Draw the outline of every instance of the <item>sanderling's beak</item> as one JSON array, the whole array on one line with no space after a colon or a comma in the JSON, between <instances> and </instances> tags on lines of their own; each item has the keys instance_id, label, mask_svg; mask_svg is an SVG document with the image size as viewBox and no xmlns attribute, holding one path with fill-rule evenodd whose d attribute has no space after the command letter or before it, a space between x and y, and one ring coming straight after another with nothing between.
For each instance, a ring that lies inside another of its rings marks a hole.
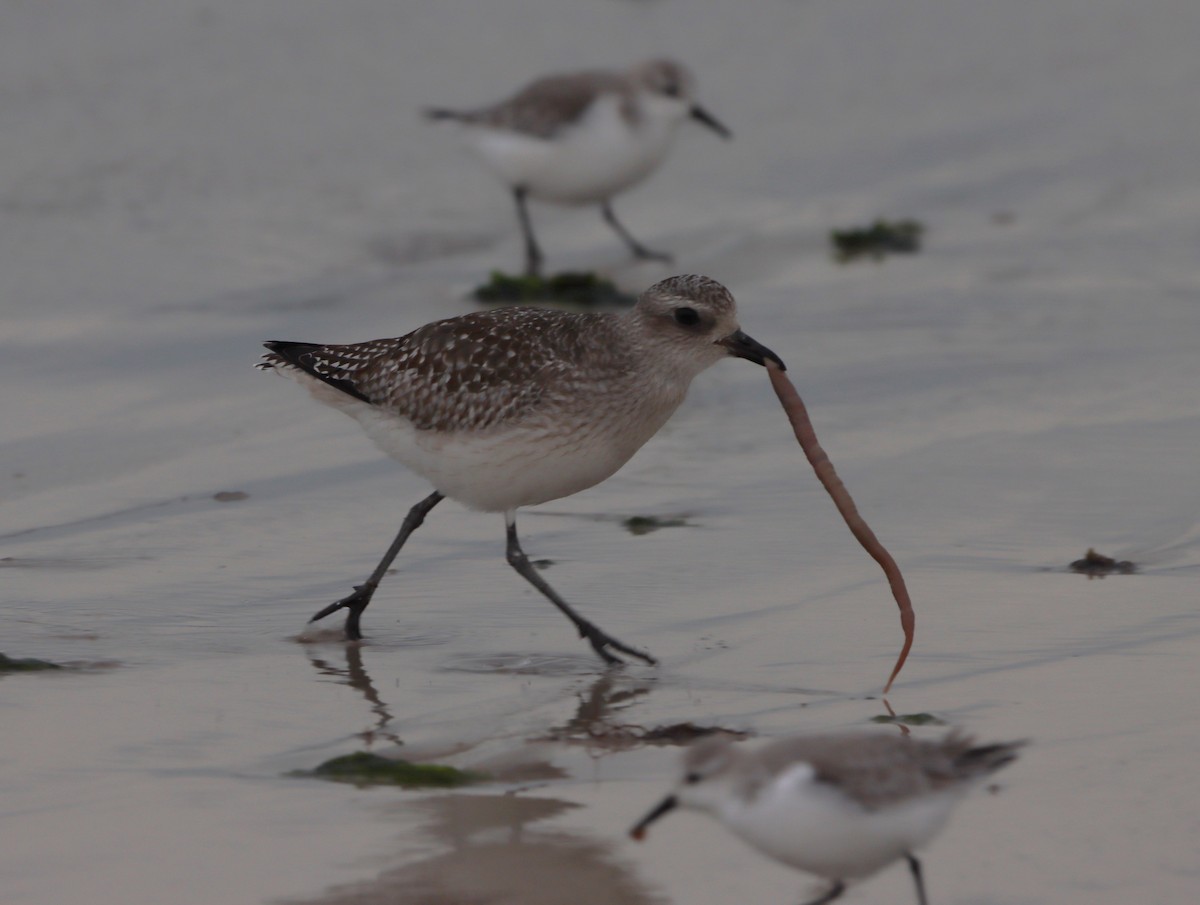
<instances>
[{"instance_id":1,"label":"sanderling's beak","mask_svg":"<svg viewBox=\"0 0 1200 905\"><path fill-rule=\"evenodd\" d=\"M720 136L726 139L730 139L733 137L732 133L728 128L699 105L693 105L689 112L690 117L705 125Z\"/></svg>"},{"instance_id":2,"label":"sanderling's beak","mask_svg":"<svg viewBox=\"0 0 1200 905\"><path fill-rule=\"evenodd\" d=\"M675 795L669 795L635 825L630 831L630 836L637 841L642 841L645 835L647 826L678 806L678 801Z\"/></svg>"},{"instance_id":3,"label":"sanderling's beak","mask_svg":"<svg viewBox=\"0 0 1200 905\"><path fill-rule=\"evenodd\" d=\"M749 360L764 367L768 359L778 365L781 370L786 370L784 363L776 354L740 330L738 330L716 343L727 348L731 355Z\"/></svg>"}]
</instances>

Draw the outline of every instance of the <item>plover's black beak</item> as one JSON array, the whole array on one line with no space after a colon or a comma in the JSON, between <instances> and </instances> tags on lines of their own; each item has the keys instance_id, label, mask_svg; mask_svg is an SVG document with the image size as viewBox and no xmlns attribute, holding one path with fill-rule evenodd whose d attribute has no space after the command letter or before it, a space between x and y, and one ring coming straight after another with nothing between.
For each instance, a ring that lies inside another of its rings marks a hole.
<instances>
[{"instance_id":1,"label":"plover's black beak","mask_svg":"<svg viewBox=\"0 0 1200 905\"><path fill-rule=\"evenodd\" d=\"M731 139L733 136L731 131L723 124L704 109L698 105L693 105L689 112L690 117L705 125L720 136L726 139Z\"/></svg>"},{"instance_id":2,"label":"plover's black beak","mask_svg":"<svg viewBox=\"0 0 1200 905\"><path fill-rule=\"evenodd\" d=\"M717 342L728 349L731 355L749 360L760 365L765 366L767 359L778 365L780 369L785 371L786 367L781 359L773 352L740 330L738 330Z\"/></svg>"},{"instance_id":3,"label":"plover's black beak","mask_svg":"<svg viewBox=\"0 0 1200 905\"><path fill-rule=\"evenodd\" d=\"M630 831L630 836L637 841L642 841L648 826L655 821L678 806L678 801L675 795L669 795L635 825Z\"/></svg>"}]
</instances>

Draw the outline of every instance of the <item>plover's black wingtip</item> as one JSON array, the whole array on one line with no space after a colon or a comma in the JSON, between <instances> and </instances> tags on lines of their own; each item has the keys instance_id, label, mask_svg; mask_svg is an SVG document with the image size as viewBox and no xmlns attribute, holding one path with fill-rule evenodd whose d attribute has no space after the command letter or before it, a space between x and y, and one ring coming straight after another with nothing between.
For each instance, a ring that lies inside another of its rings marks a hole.
<instances>
[{"instance_id":1,"label":"plover's black wingtip","mask_svg":"<svg viewBox=\"0 0 1200 905\"><path fill-rule=\"evenodd\" d=\"M284 341L271 340L262 342L263 347L270 350L260 356L260 360L254 365L255 369L265 371L276 370L278 366L288 364L286 356L280 354L281 347L285 347L290 344Z\"/></svg>"}]
</instances>

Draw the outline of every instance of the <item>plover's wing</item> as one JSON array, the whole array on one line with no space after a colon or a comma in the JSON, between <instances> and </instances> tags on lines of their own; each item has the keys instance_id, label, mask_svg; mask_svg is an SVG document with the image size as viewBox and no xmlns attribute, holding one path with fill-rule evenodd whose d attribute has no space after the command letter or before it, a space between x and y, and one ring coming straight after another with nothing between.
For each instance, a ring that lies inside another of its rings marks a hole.
<instances>
[{"instance_id":1,"label":"plover's wing","mask_svg":"<svg viewBox=\"0 0 1200 905\"><path fill-rule=\"evenodd\" d=\"M428 109L425 114L435 119L449 119L511 131L542 139L550 139L563 129L578 121L597 96L604 92L614 92L622 99L622 112L628 119L634 116L632 89L626 80L614 73L593 71L543 77L531 83L509 99L489 107L471 111L455 111L439 108Z\"/></svg>"},{"instance_id":2,"label":"plover's wing","mask_svg":"<svg viewBox=\"0 0 1200 905\"><path fill-rule=\"evenodd\" d=\"M481 430L515 421L537 407L546 392L570 367L568 341L574 332L573 315L539 309L507 308L432 323L402 337L347 344L327 345L274 341L265 344L269 350L258 367L298 370L350 396L401 417L423 430Z\"/></svg>"}]
</instances>

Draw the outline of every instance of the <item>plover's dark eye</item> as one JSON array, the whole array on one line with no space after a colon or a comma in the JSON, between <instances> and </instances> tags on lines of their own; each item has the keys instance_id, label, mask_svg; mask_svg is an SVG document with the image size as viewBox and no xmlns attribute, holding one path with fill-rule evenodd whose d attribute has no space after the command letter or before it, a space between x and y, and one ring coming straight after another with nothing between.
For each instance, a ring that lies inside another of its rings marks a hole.
<instances>
[{"instance_id":1,"label":"plover's dark eye","mask_svg":"<svg viewBox=\"0 0 1200 905\"><path fill-rule=\"evenodd\" d=\"M679 325L686 326L694 326L699 323L700 317L698 313L695 309L688 307L681 307L674 310L674 318Z\"/></svg>"},{"instance_id":2,"label":"plover's dark eye","mask_svg":"<svg viewBox=\"0 0 1200 905\"><path fill-rule=\"evenodd\" d=\"M667 96L672 97L679 97L681 93L681 89L679 84L675 82L666 82L661 87L662 93Z\"/></svg>"},{"instance_id":3,"label":"plover's dark eye","mask_svg":"<svg viewBox=\"0 0 1200 905\"><path fill-rule=\"evenodd\" d=\"M692 772L685 775L684 780L684 784L695 784L701 781L702 777L700 773Z\"/></svg>"}]
</instances>

